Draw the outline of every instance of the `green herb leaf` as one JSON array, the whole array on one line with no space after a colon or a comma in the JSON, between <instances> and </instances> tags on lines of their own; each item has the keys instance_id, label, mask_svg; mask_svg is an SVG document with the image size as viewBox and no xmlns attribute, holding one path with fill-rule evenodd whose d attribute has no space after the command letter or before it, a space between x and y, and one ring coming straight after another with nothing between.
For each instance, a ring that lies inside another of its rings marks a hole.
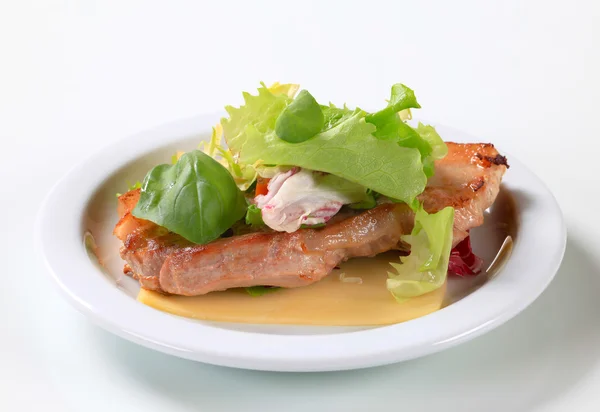
<instances>
[{"instance_id":1,"label":"green herb leaf","mask_svg":"<svg viewBox=\"0 0 600 412\"><path fill-rule=\"evenodd\" d=\"M262 218L262 214L261 209L259 209L256 205L250 204L252 205L249 205L246 213L245 220L246 224L252 226L265 226L264 222Z\"/></svg>"},{"instance_id":2,"label":"green herb leaf","mask_svg":"<svg viewBox=\"0 0 600 412\"><path fill-rule=\"evenodd\" d=\"M199 150L195 150L182 155L174 166L165 164L154 167L146 176L142 185L140 198L132 213L136 217L149 220L195 243L204 244L216 239L237 221L243 217L246 211L246 202L242 192L238 189L230 173L219 163Z\"/></svg>"},{"instance_id":3,"label":"green herb leaf","mask_svg":"<svg viewBox=\"0 0 600 412\"><path fill-rule=\"evenodd\" d=\"M299 227L302 229L313 229L325 227L327 225L324 223L317 223L319 224L310 225L306 225L304 224Z\"/></svg>"},{"instance_id":4,"label":"green herb leaf","mask_svg":"<svg viewBox=\"0 0 600 412\"><path fill-rule=\"evenodd\" d=\"M268 293L274 292L280 289L279 287L254 286L252 287L248 287L244 288L247 293L251 296L255 297L262 296Z\"/></svg>"},{"instance_id":5,"label":"green herb leaf","mask_svg":"<svg viewBox=\"0 0 600 412\"><path fill-rule=\"evenodd\" d=\"M275 129L277 136L284 141L291 143L299 143L307 140L311 138L321 131L325 121L321 108L312 95L307 90L302 90L290 105L286 107L277 119Z\"/></svg>"}]
</instances>

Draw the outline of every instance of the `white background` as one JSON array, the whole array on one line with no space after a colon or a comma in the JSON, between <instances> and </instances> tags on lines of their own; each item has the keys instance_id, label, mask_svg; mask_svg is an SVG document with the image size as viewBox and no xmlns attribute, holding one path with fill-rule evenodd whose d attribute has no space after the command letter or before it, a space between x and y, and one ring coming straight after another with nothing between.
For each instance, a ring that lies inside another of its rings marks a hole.
<instances>
[{"instance_id":1,"label":"white background","mask_svg":"<svg viewBox=\"0 0 600 412\"><path fill-rule=\"evenodd\" d=\"M592 411L600 410L600 221L598 211L600 132L600 5L594 1L438 1L274 2L90 1L0 1L0 250L2 283L0 289L0 410L89 411L295 410ZM481 338L439 354L397 365L353 372L314 374L283 374L243 371L203 365L156 353L117 338L92 325L59 298L33 254L32 230L39 204L52 185L81 158L112 141L165 122L218 109L229 103L238 104L243 90L252 90L260 80L300 82L321 101L345 102L369 109L381 107L392 83L402 82L415 89L422 107L419 116L466 131L515 154L548 183L564 212L570 234L565 259L555 280L537 302L512 321Z\"/></svg>"}]
</instances>

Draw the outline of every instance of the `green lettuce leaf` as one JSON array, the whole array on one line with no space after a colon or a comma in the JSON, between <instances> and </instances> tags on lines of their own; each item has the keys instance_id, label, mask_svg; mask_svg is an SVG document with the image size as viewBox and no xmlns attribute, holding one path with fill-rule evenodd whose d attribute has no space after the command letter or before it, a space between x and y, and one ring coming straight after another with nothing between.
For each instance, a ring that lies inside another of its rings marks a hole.
<instances>
[{"instance_id":1,"label":"green lettuce leaf","mask_svg":"<svg viewBox=\"0 0 600 412\"><path fill-rule=\"evenodd\" d=\"M245 220L246 224L252 226L265 226L264 222L262 218L261 209L259 209L256 205L250 204L252 205L249 205L246 213Z\"/></svg>"},{"instance_id":2,"label":"green lettuce leaf","mask_svg":"<svg viewBox=\"0 0 600 412\"><path fill-rule=\"evenodd\" d=\"M428 214L420 205L415 215L415 224L411 234L402 238L411 245L411 251L409 256L401 258L402 264L390 263L397 273L388 272L387 288L399 302L430 292L442 286L446 280L450 254L452 246L454 213L454 208L448 207L434 214Z\"/></svg>"},{"instance_id":3,"label":"green lettuce leaf","mask_svg":"<svg viewBox=\"0 0 600 412\"><path fill-rule=\"evenodd\" d=\"M373 208L377 206L376 193L374 193L371 189L367 189L365 196L366 196L365 199L359 202L353 203L349 205L350 208L358 210L361 209L369 209Z\"/></svg>"},{"instance_id":4,"label":"green lettuce leaf","mask_svg":"<svg viewBox=\"0 0 600 412\"><path fill-rule=\"evenodd\" d=\"M322 131L331 129L336 125L342 122L352 116L354 111L349 109L345 105L343 108L339 108L334 105L330 103L330 106L320 106L324 117L324 123Z\"/></svg>"},{"instance_id":5,"label":"green lettuce leaf","mask_svg":"<svg viewBox=\"0 0 600 412\"><path fill-rule=\"evenodd\" d=\"M225 136L236 163L240 165L252 165L254 171L263 164L295 166L331 173L364 186L396 200L413 204L415 198L424 189L427 178L433 175L435 160L444 156L447 150L445 145L433 127L420 124L414 129L402 119L410 117L410 109L420 107L412 90L400 83L393 86L387 107L370 115L359 109L351 110L346 107L326 106L322 104L320 114L313 98L307 93L293 101L289 93L277 93L263 84L256 96L244 93L245 104L239 108L227 107L230 117L222 120ZM290 111L297 102L302 102L300 110ZM319 124L324 125L316 136L312 135Z\"/></svg>"},{"instance_id":6,"label":"green lettuce leaf","mask_svg":"<svg viewBox=\"0 0 600 412\"><path fill-rule=\"evenodd\" d=\"M419 121L416 131L420 136L423 139L428 142L429 146L431 147L431 151L430 155L434 160L438 160L443 158L447 155L448 151L447 145L445 143L439 135L433 126L421 124Z\"/></svg>"},{"instance_id":7,"label":"green lettuce leaf","mask_svg":"<svg viewBox=\"0 0 600 412\"><path fill-rule=\"evenodd\" d=\"M413 108L418 108L422 107L418 103L414 94L414 91L402 84L397 83L392 86L390 101L386 108L367 116L367 122L378 125L378 130L392 119L397 117L399 120L398 112Z\"/></svg>"},{"instance_id":8,"label":"green lettuce leaf","mask_svg":"<svg viewBox=\"0 0 600 412\"><path fill-rule=\"evenodd\" d=\"M236 222L242 218L246 212L247 206L243 193L239 190L228 170L212 158L199 150L195 150L182 155L174 165L163 164L155 167L147 174L142 184L140 198L132 213L137 218L149 220L195 243L204 244L216 239Z\"/></svg>"},{"instance_id":9,"label":"green lettuce leaf","mask_svg":"<svg viewBox=\"0 0 600 412\"><path fill-rule=\"evenodd\" d=\"M367 115L366 121L375 125L377 129L373 134L380 139L387 139L396 141L400 146L418 149L421 154L425 174L430 178L434 172L434 161L443 157L447 152L447 148L445 144L432 126L426 126L420 123L416 129L407 124L404 120L411 117L410 108L420 108L413 91L409 88L401 84L395 84L392 88L391 96L388 106L384 109L372 114Z\"/></svg>"},{"instance_id":10,"label":"green lettuce leaf","mask_svg":"<svg viewBox=\"0 0 600 412\"><path fill-rule=\"evenodd\" d=\"M238 108L231 106L224 107L229 114L229 118L223 118L221 122L225 135L226 142L229 148L234 155L240 153L245 145L248 141L246 131L251 127L260 133L274 132L277 119L286 107L292 102L292 98L286 93L274 93L261 82L262 87L258 88L258 95L255 96L245 92L243 94L245 104Z\"/></svg>"},{"instance_id":11,"label":"green lettuce leaf","mask_svg":"<svg viewBox=\"0 0 600 412\"><path fill-rule=\"evenodd\" d=\"M310 225L306 225L304 224L299 227L302 229L312 229L321 228L326 226L326 223L316 223L318 224Z\"/></svg>"},{"instance_id":12,"label":"green lettuce leaf","mask_svg":"<svg viewBox=\"0 0 600 412\"><path fill-rule=\"evenodd\" d=\"M275 124L277 118L281 112L293 99L299 88L298 84L285 84L275 83L267 88L263 83L259 91L259 96L253 96L247 93L243 93L246 104L238 109L228 105L226 109L230 114L234 113L233 119L224 119L213 128L213 133L209 142L203 142L201 148L210 156L217 160L230 171L240 190L245 191L254 183L258 175L260 164L246 164L238 161L238 155L245 140L244 130L247 124L252 123L259 129L270 128ZM227 136L227 148L221 145L224 128Z\"/></svg>"},{"instance_id":13,"label":"green lettuce leaf","mask_svg":"<svg viewBox=\"0 0 600 412\"><path fill-rule=\"evenodd\" d=\"M221 142L223 134L223 130L221 124L217 124L213 129L211 139L207 142L201 142L199 149L216 160L229 171L240 190L245 191L253 184L257 176L257 172L253 165L239 164L236 160L231 150L222 146ZM174 158L174 164L178 158Z\"/></svg>"},{"instance_id":14,"label":"green lettuce leaf","mask_svg":"<svg viewBox=\"0 0 600 412\"><path fill-rule=\"evenodd\" d=\"M387 196L409 203L424 190L427 178L424 172L419 151L401 146L394 141L379 139L371 135L377 128L365 121L366 112L356 109L351 115L343 114L332 124L332 128L318 134L309 140L300 143L290 144L278 138L274 130L264 128L264 121L262 131L253 124L246 125L243 135L236 135L236 144L242 147L239 157L240 162L252 164L256 162L268 164L285 165L292 165L333 174L364 186ZM231 118L229 124L235 121Z\"/></svg>"}]
</instances>

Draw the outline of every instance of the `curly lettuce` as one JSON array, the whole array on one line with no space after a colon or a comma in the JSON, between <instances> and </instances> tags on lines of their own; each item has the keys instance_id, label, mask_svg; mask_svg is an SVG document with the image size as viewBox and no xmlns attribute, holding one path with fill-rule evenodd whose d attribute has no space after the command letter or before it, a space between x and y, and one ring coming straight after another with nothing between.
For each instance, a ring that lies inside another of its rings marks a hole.
<instances>
[{"instance_id":1,"label":"curly lettuce","mask_svg":"<svg viewBox=\"0 0 600 412\"><path fill-rule=\"evenodd\" d=\"M387 288L398 302L430 292L442 286L446 280L450 255L452 247L453 233L454 208L448 207L434 214L428 214L420 205L415 214L415 224L411 234L402 238L406 242L410 244L411 251L409 256L401 258L401 263L390 263L396 272L388 272Z\"/></svg>"},{"instance_id":2,"label":"curly lettuce","mask_svg":"<svg viewBox=\"0 0 600 412\"><path fill-rule=\"evenodd\" d=\"M212 131L211 139L207 142L202 142L199 147L203 152L216 160L229 171L239 189L243 191L247 190L257 178L257 170L251 165L242 164L238 163L232 151L222 146L221 142L223 135L223 130L220 124L217 124Z\"/></svg>"},{"instance_id":3,"label":"curly lettuce","mask_svg":"<svg viewBox=\"0 0 600 412\"><path fill-rule=\"evenodd\" d=\"M293 99L299 88L298 84L285 84L275 83L268 88L262 83L263 93L256 97L244 92L244 98L247 104L237 109L231 106L225 107L231 116L228 121L224 121L214 126L210 141L201 143L200 147L205 153L214 158L230 171L239 189L245 191L253 184L264 166L259 163L251 164L240 162L238 156L244 141L237 136L247 123L254 122L260 129L269 124L274 125L279 114ZM227 138L225 147L222 143L224 131Z\"/></svg>"},{"instance_id":4,"label":"curly lettuce","mask_svg":"<svg viewBox=\"0 0 600 412\"><path fill-rule=\"evenodd\" d=\"M224 107L230 117L220 120L225 134L225 140L230 151L234 154L240 153L248 140L245 132L248 127L252 127L260 133L267 133L274 130L277 119L283 111L293 100L288 91L298 88L290 84L287 88L282 85L273 86L269 88L262 82L261 86L258 90L258 95L254 96L244 91L243 95L245 104L237 108L230 106Z\"/></svg>"},{"instance_id":5,"label":"curly lettuce","mask_svg":"<svg viewBox=\"0 0 600 412\"><path fill-rule=\"evenodd\" d=\"M393 85L389 105L376 113L370 114L360 109L339 108L333 105L320 106L321 111L316 114L314 102L310 102L309 110L303 102L307 102L308 95L300 93L296 101L287 93L275 93L263 84L258 90L258 95L244 94L244 105L238 108L227 106L228 117L221 120L227 144L238 165L252 165L256 172L256 166L261 164L295 166L330 173L364 186L390 198L413 205L416 197L424 190L428 177L433 174L433 163L443 152L444 144L434 130L422 125L415 129L403 121L398 113L420 107L412 90L401 84ZM295 139L289 135L298 129L302 135ZM320 132L313 136L315 125L322 125ZM304 107L304 110L286 110L290 107ZM308 128L299 128L300 124L312 125ZM278 133L285 133L285 141Z\"/></svg>"},{"instance_id":6,"label":"curly lettuce","mask_svg":"<svg viewBox=\"0 0 600 412\"><path fill-rule=\"evenodd\" d=\"M434 161L444 157L447 152L447 147L432 126L426 126L420 123L416 129L406 123L405 119L411 118L410 108L420 108L413 91L402 84L395 84L392 88L390 100L387 107L375 113L367 115L366 121L376 126L375 136L381 139L392 140L403 146L417 149L421 155L424 171L427 177L432 177L434 170Z\"/></svg>"}]
</instances>

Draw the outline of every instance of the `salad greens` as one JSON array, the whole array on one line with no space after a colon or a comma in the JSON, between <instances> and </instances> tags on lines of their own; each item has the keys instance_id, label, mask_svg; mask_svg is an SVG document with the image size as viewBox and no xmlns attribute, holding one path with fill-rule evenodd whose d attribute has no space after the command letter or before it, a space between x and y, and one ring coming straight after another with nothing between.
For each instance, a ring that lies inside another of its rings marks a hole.
<instances>
[{"instance_id":1,"label":"salad greens","mask_svg":"<svg viewBox=\"0 0 600 412\"><path fill-rule=\"evenodd\" d=\"M395 120L399 112L411 108L420 108L413 91L407 87L401 84L396 84L392 86L390 101L387 107L377 112L367 116L367 121L375 125L384 126L392 120Z\"/></svg>"},{"instance_id":2,"label":"salad greens","mask_svg":"<svg viewBox=\"0 0 600 412\"><path fill-rule=\"evenodd\" d=\"M213 129L210 141L208 142L202 142L199 147L203 152L216 160L229 171L239 189L243 191L247 190L256 180L257 176L257 172L252 165L245 165L237 163L230 149L223 147L221 144L223 133L223 129L221 124L217 124Z\"/></svg>"},{"instance_id":3,"label":"salad greens","mask_svg":"<svg viewBox=\"0 0 600 412\"><path fill-rule=\"evenodd\" d=\"M377 204L377 194L370 189L367 189L366 193L365 194L365 199L359 202L353 203L349 205L350 208L359 210L360 209L369 209L373 208L378 205Z\"/></svg>"},{"instance_id":4,"label":"salad greens","mask_svg":"<svg viewBox=\"0 0 600 412\"><path fill-rule=\"evenodd\" d=\"M275 130L275 125L278 117L288 105L292 102L292 98L287 94L283 92L273 92L263 84L258 90L258 95L255 96L245 92L243 94L245 105L238 108L227 106L225 108L230 117L222 119L221 123L229 150L235 155L240 153L247 141L246 130L250 128L255 130L259 133L267 133ZM249 162L237 162L246 164Z\"/></svg>"},{"instance_id":5,"label":"salad greens","mask_svg":"<svg viewBox=\"0 0 600 412\"><path fill-rule=\"evenodd\" d=\"M151 221L200 245L213 241L234 225L263 226L267 220L260 205L245 200L244 191L251 197L258 177L265 179L278 176L296 166L310 172L323 172L322 185L319 196L346 196L342 202L355 209L375 208L379 196L406 203L415 211L415 224L411 235L402 238L411 245L411 255L391 264L395 272L390 272L387 287L398 302L429 292L444 285L452 242L454 210L450 207L429 215L418 200L434 170L434 162L447 155L447 147L433 127L419 123L415 128L405 121L412 118L411 109L421 108L413 91L402 84L393 85L387 107L373 113L345 106L320 105L308 91L303 90L296 96L299 85L277 83L269 87L261 83L257 96L243 92L244 104L238 108L226 106L227 116L214 129L210 140L200 145L200 150L173 155L172 165L159 165L149 172L141 185L140 199L133 212L134 216ZM270 210L292 202L294 207L302 206L316 196L316 188L296 187L291 194L279 189L282 199L271 196ZM278 289L259 286L245 289L251 295L258 296ZM226 145L221 144L224 136Z\"/></svg>"},{"instance_id":6,"label":"salad greens","mask_svg":"<svg viewBox=\"0 0 600 412\"><path fill-rule=\"evenodd\" d=\"M260 226L264 226L264 222L262 217L261 210L257 206L253 204L249 204L246 214L245 219L246 224L252 226L256 227Z\"/></svg>"},{"instance_id":7,"label":"salad greens","mask_svg":"<svg viewBox=\"0 0 600 412\"><path fill-rule=\"evenodd\" d=\"M337 107L330 102L329 106L320 106L324 116L324 123L323 130L328 130L352 116L353 112L352 110L348 109L346 105L342 108Z\"/></svg>"},{"instance_id":8,"label":"salad greens","mask_svg":"<svg viewBox=\"0 0 600 412\"><path fill-rule=\"evenodd\" d=\"M402 264L390 263L397 273L388 272L387 288L398 301L402 302L406 299L424 294L441 287L445 283L450 254L452 248L454 208L448 207L434 214L429 214L420 206L416 212L415 217L415 224L411 234L401 238L412 246L410 255L401 259Z\"/></svg>"},{"instance_id":9,"label":"salad greens","mask_svg":"<svg viewBox=\"0 0 600 412\"><path fill-rule=\"evenodd\" d=\"M142 184L141 182L137 181L136 182L132 184L128 182L128 191L135 190L141 188ZM117 198L121 196L123 194L121 193L116 193L116 196Z\"/></svg>"},{"instance_id":10,"label":"salad greens","mask_svg":"<svg viewBox=\"0 0 600 412\"><path fill-rule=\"evenodd\" d=\"M142 184L140 198L132 213L135 217L151 221L170 230L195 243L204 244L216 239L245 214L247 206L243 194L237 187L230 173L216 161L201 151L195 150L182 155L174 165L163 164L155 167L147 174Z\"/></svg>"},{"instance_id":11,"label":"salad greens","mask_svg":"<svg viewBox=\"0 0 600 412\"><path fill-rule=\"evenodd\" d=\"M390 102L386 108L373 114L367 115L366 121L377 126L374 136L383 139L390 139L395 141L402 146L418 149L420 153L424 167L425 174L430 178L433 174L433 161L445 156L447 150L446 146L433 127L420 124L416 129L405 123L402 117L399 113L407 113L410 117L410 108L420 108L412 90L401 84L397 84L392 87Z\"/></svg>"},{"instance_id":12,"label":"salad greens","mask_svg":"<svg viewBox=\"0 0 600 412\"><path fill-rule=\"evenodd\" d=\"M255 166L260 164L293 165L334 174L367 187L391 198L411 204L416 196L422 192L429 176L433 175L433 163L443 152L445 146L433 128L413 128L402 120L398 112L420 107L412 90L400 83L392 87L390 102L387 107L373 114L369 114L359 109L351 110L346 107L340 108L333 105L321 106L321 113L311 120L312 110L303 112L303 121L320 123L321 114L324 120L322 130L307 140L291 144L278 134L277 123L280 116L287 117L285 110L296 102L286 93L275 94L263 84L258 90L258 96L244 94L245 104L239 108L226 107L230 116L221 121L227 143L238 164Z\"/></svg>"},{"instance_id":13,"label":"salad greens","mask_svg":"<svg viewBox=\"0 0 600 412\"><path fill-rule=\"evenodd\" d=\"M248 125L244 132L246 143L239 156L240 162L253 163L260 161L271 164L293 165L333 174L372 189L389 197L410 203L425 187L427 178L423 170L420 153L414 149L403 147L392 141L379 139L371 135L377 128L364 120L366 113L358 108L353 114L327 130L302 143L290 144L278 138L273 129L266 133L261 133L252 125Z\"/></svg>"}]
</instances>

